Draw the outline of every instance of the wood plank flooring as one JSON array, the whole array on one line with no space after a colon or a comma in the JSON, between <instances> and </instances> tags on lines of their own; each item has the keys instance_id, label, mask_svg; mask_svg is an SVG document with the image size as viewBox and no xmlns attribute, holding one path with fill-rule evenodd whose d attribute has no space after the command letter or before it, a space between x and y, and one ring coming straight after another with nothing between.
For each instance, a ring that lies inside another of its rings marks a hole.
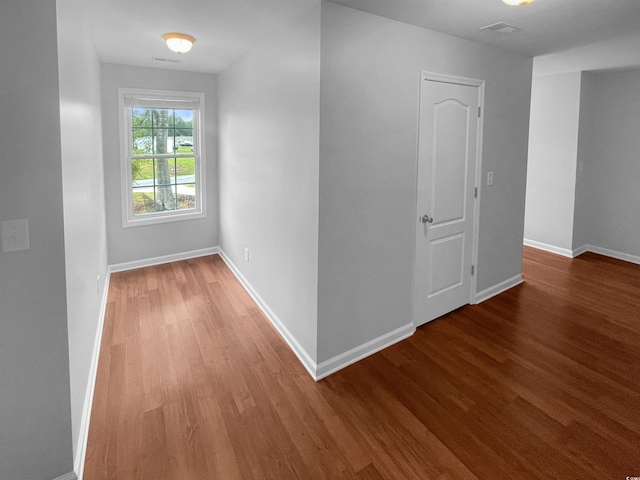
<instances>
[{"instance_id":1,"label":"wood plank flooring","mask_svg":"<svg viewBox=\"0 0 640 480\"><path fill-rule=\"evenodd\" d=\"M88 443L84 480L317 479L476 479L480 480L619 479L640 474L640 266L588 253L573 260L526 248L523 264L525 283L481 304L462 308L422 327L412 337L315 383L217 255L112 275Z\"/></svg>"}]
</instances>

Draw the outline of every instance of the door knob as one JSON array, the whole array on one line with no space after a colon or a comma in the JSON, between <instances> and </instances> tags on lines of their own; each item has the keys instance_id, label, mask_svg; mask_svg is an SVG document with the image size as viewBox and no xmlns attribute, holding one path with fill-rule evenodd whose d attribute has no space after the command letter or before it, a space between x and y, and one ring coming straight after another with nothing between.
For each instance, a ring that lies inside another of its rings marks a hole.
<instances>
[{"instance_id":1,"label":"door knob","mask_svg":"<svg viewBox=\"0 0 640 480\"><path fill-rule=\"evenodd\" d=\"M426 214L421 217L421 222L424 223L432 223L434 219Z\"/></svg>"}]
</instances>

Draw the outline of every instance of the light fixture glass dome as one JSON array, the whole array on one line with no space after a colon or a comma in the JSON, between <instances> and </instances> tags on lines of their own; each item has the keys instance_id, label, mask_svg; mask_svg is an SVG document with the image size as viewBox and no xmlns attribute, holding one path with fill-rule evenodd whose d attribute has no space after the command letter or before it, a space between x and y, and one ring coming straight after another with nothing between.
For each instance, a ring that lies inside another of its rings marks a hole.
<instances>
[{"instance_id":1,"label":"light fixture glass dome","mask_svg":"<svg viewBox=\"0 0 640 480\"><path fill-rule=\"evenodd\" d=\"M177 53L185 53L189 51L195 41L194 37L189 35L175 32L169 32L171 33L166 33L163 37L169 49Z\"/></svg>"},{"instance_id":2,"label":"light fixture glass dome","mask_svg":"<svg viewBox=\"0 0 640 480\"><path fill-rule=\"evenodd\" d=\"M503 0L504 3L508 5L515 6L520 6L529 4L534 2L536 0Z\"/></svg>"}]
</instances>

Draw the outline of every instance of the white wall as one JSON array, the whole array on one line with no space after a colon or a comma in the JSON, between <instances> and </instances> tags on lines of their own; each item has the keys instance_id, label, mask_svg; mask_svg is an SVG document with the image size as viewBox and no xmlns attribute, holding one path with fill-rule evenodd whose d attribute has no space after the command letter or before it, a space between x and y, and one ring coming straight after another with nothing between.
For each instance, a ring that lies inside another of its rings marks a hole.
<instances>
[{"instance_id":1,"label":"white wall","mask_svg":"<svg viewBox=\"0 0 640 480\"><path fill-rule=\"evenodd\" d=\"M579 160L585 166L579 176L576 212L576 229L583 243L640 259L640 226L637 221L640 202L640 189L638 183L640 168L640 70L635 71L590 73L585 76L589 90L588 101L583 105L584 115L588 119L580 136Z\"/></svg>"},{"instance_id":2,"label":"white wall","mask_svg":"<svg viewBox=\"0 0 640 480\"><path fill-rule=\"evenodd\" d=\"M108 256L110 265L176 254L218 246L218 230L217 159L216 76L212 74L198 73L108 64L102 64L102 117L107 229L108 233ZM118 87L142 88L183 91L204 92L206 109L205 140L207 193L207 218L128 228L122 227L118 97Z\"/></svg>"},{"instance_id":3,"label":"white wall","mask_svg":"<svg viewBox=\"0 0 640 480\"><path fill-rule=\"evenodd\" d=\"M616 257L640 261L640 245L637 241L640 231L634 220L640 196L636 180L640 174L640 164L637 160L640 143L640 103L637 92L640 81L640 69L626 71L576 72L534 78L527 198L525 239L551 246L551 250L570 255L588 249Z\"/></svg>"},{"instance_id":4,"label":"white wall","mask_svg":"<svg viewBox=\"0 0 640 480\"><path fill-rule=\"evenodd\" d=\"M580 86L580 105L579 126L577 146L577 168L575 176L575 204L574 208L572 249L574 253L585 245L589 245L592 230L596 227L592 214L589 210L590 183L588 174L594 170L585 162L589 161L591 145L590 138L591 133L596 127L598 120L593 104L594 98L596 94L594 78L594 74L587 72L582 72Z\"/></svg>"},{"instance_id":5,"label":"white wall","mask_svg":"<svg viewBox=\"0 0 640 480\"><path fill-rule=\"evenodd\" d=\"M531 110L524 237L526 241L552 246L569 254L573 247L573 228L577 164L581 93L581 72L574 72L533 78L531 98Z\"/></svg>"},{"instance_id":6,"label":"white wall","mask_svg":"<svg viewBox=\"0 0 640 480\"><path fill-rule=\"evenodd\" d=\"M316 6L277 35L256 48L219 75L220 161L220 215L221 247L306 352L313 361L316 356L318 200L318 147L320 48L320 7ZM250 263L244 261L244 246L250 248Z\"/></svg>"},{"instance_id":7,"label":"white wall","mask_svg":"<svg viewBox=\"0 0 640 480\"><path fill-rule=\"evenodd\" d=\"M49 480L70 472L73 467L67 322L60 127L60 111L58 91L58 63L55 2L34 0L2 0L0 8L0 220L29 219L30 250L11 253L0 253L0 478L15 480Z\"/></svg>"},{"instance_id":8,"label":"white wall","mask_svg":"<svg viewBox=\"0 0 640 480\"><path fill-rule=\"evenodd\" d=\"M74 454L78 455L77 448L85 406L90 381L90 371L94 354L95 341L101 317L101 301L105 284L107 265L107 257L102 146L100 66L89 32L83 26L79 6L74 2L58 1L58 37L63 190L65 257L66 273L72 422Z\"/></svg>"},{"instance_id":9,"label":"white wall","mask_svg":"<svg viewBox=\"0 0 640 480\"><path fill-rule=\"evenodd\" d=\"M322 362L412 322L412 298L414 269L418 100L421 70L486 79L484 129L483 179L488 171L494 171L494 186L482 188L478 269L478 292L521 274L524 203L531 71L532 59L326 2L322 6L322 35L320 135L320 209L318 321L318 361Z\"/></svg>"}]
</instances>

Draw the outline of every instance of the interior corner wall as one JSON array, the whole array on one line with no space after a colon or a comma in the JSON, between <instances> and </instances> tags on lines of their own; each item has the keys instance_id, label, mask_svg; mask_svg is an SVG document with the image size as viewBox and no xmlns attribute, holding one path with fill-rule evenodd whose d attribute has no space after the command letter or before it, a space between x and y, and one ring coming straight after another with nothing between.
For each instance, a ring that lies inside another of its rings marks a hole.
<instances>
[{"instance_id":1,"label":"interior corner wall","mask_svg":"<svg viewBox=\"0 0 640 480\"><path fill-rule=\"evenodd\" d=\"M49 480L72 472L73 468L64 240L58 63L55 2L35 0L3 0L0 5L0 146L0 220L28 219L30 249L23 251L0 254L0 478L16 480Z\"/></svg>"},{"instance_id":2,"label":"interior corner wall","mask_svg":"<svg viewBox=\"0 0 640 480\"><path fill-rule=\"evenodd\" d=\"M640 198L638 183L640 176L640 162L637 155L640 150L640 70L591 72L586 77L589 90L588 102L584 103L580 118L586 118L584 134L581 127L579 160L583 165L583 171L579 173L578 192L576 196L576 229L585 244L635 258L640 258L640 226L637 221Z\"/></svg>"},{"instance_id":3,"label":"interior corner wall","mask_svg":"<svg viewBox=\"0 0 640 480\"><path fill-rule=\"evenodd\" d=\"M277 34L255 48L219 75L220 165L219 178L221 247L242 274L314 362L316 357L317 307L317 285L319 114L320 50L320 5L316 6ZM249 262L245 261L244 248L249 248Z\"/></svg>"},{"instance_id":4,"label":"interior corner wall","mask_svg":"<svg viewBox=\"0 0 640 480\"><path fill-rule=\"evenodd\" d=\"M458 38L431 31L323 1L322 8L320 143L318 334L318 362L326 361L412 322L416 216L417 129L421 70L485 80L485 100L482 177L489 171L494 171L494 186L482 186L481 197L478 266L478 292L521 275L524 205L532 59Z\"/></svg>"},{"instance_id":5,"label":"interior corner wall","mask_svg":"<svg viewBox=\"0 0 640 480\"><path fill-rule=\"evenodd\" d=\"M573 72L533 78L531 101L531 119L530 123L524 236L525 240L553 247L559 251L569 254L573 247L573 230L581 92L581 72Z\"/></svg>"},{"instance_id":6,"label":"interior corner wall","mask_svg":"<svg viewBox=\"0 0 640 480\"><path fill-rule=\"evenodd\" d=\"M212 74L108 64L103 64L101 76L102 88L102 126L107 228L108 234L108 258L111 265L188 252L218 246L217 145L217 76ZM206 186L207 216L203 218L151 225L122 228L122 210L118 92L118 87L140 88L196 92L203 92L205 96L205 120Z\"/></svg>"},{"instance_id":7,"label":"interior corner wall","mask_svg":"<svg viewBox=\"0 0 640 480\"><path fill-rule=\"evenodd\" d=\"M101 119L101 67L89 33L82 22L80 9L77 4L58 0L58 57L59 73L65 251L71 396L73 450L76 455L86 402L90 402L90 375L99 327L107 270L107 242L105 214Z\"/></svg>"},{"instance_id":8,"label":"interior corner wall","mask_svg":"<svg viewBox=\"0 0 640 480\"><path fill-rule=\"evenodd\" d=\"M592 233L595 227L590 209L591 188L598 185L592 185L590 173L594 171L591 165L592 159L591 151L593 147L591 140L593 133L597 127L598 120L594 105L594 98L596 94L594 73L582 71L581 78L579 124L577 158L577 167L575 193L575 200L573 224L573 234L572 247L574 252L579 251L584 247L590 244Z\"/></svg>"}]
</instances>

